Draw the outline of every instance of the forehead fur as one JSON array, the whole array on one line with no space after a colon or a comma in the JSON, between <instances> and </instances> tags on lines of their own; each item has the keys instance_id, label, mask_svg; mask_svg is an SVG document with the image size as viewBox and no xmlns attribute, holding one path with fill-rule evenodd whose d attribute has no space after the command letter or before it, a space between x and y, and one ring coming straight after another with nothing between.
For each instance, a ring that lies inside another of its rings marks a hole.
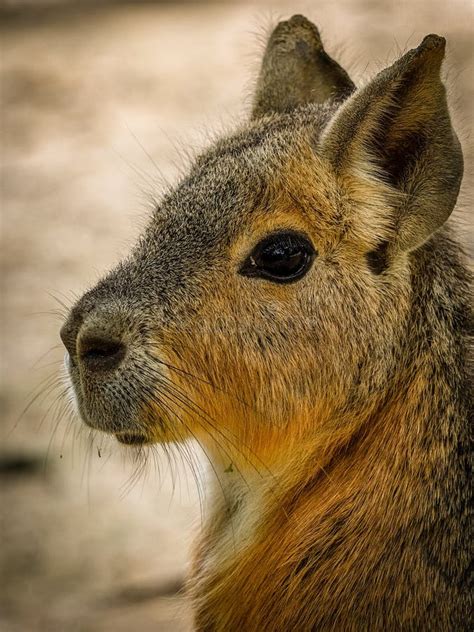
<instances>
[{"instance_id":1,"label":"forehead fur","mask_svg":"<svg viewBox=\"0 0 474 632\"><path fill-rule=\"evenodd\" d=\"M251 232L253 225L258 226L257 216L265 215L264 224L268 231L282 227L291 228L291 220L304 219L315 231L320 249L332 249L345 238L360 243L364 250L374 247L379 233L386 229L382 207L390 193L381 183L358 177L336 177L327 162L319 156L319 140L339 107L339 103L327 102L323 104L306 104L287 114L273 114L251 122L232 136L221 139L197 159L186 178L173 190L167 194L155 213L139 252L143 257L143 249L155 251L154 256L163 254L163 248L173 251L177 263L181 268L187 249L191 248L193 254L212 248L215 254L224 248L228 248L243 231ZM368 218L375 227L379 221L381 228L370 233L363 229Z\"/></svg>"},{"instance_id":2,"label":"forehead fur","mask_svg":"<svg viewBox=\"0 0 474 632\"><path fill-rule=\"evenodd\" d=\"M239 215L244 216L251 210L261 205L262 199L280 188L283 183L283 174L288 172L289 166L293 168L308 159L308 148L316 152L319 137L336 109L335 105L308 104L289 114L273 115L252 122L231 136L221 139L197 159L189 174L178 187L167 195L155 213L153 223L163 228L163 221L181 223L186 222L195 226L205 224L206 231L228 229L239 223Z\"/></svg>"}]
</instances>

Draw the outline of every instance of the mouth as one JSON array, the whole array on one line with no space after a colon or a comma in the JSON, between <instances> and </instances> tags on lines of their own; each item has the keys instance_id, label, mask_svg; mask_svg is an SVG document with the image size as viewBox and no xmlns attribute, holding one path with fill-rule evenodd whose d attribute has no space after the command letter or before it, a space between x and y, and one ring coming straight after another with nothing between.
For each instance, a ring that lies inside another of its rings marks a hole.
<instances>
[{"instance_id":1,"label":"mouth","mask_svg":"<svg viewBox=\"0 0 474 632\"><path fill-rule=\"evenodd\" d=\"M145 435L138 433L118 433L114 435L118 441L123 444L129 446L140 446L152 443Z\"/></svg>"}]
</instances>

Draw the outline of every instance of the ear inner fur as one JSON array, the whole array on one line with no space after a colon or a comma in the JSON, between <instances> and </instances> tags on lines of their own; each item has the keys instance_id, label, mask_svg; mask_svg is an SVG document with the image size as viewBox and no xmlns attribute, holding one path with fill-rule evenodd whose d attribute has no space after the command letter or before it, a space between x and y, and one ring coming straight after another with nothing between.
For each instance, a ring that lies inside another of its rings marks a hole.
<instances>
[{"instance_id":1,"label":"ear inner fur","mask_svg":"<svg viewBox=\"0 0 474 632\"><path fill-rule=\"evenodd\" d=\"M435 35L428 35L418 48L410 51L390 67L382 72L345 102L329 125L320 142L321 153L339 176L356 172L379 180L401 194L398 204L390 210L394 235L389 252L410 250L418 246L446 221L455 206L463 171L462 153L456 134L452 128L446 100L446 92L440 78L440 71L445 49L445 39Z\"/></svg>"}]
</instances>

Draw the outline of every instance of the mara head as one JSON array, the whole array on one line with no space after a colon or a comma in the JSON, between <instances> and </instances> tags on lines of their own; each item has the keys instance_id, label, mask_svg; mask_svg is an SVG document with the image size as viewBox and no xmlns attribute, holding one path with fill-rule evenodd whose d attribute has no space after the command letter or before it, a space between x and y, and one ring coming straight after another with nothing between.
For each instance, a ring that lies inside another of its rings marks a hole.
<instances>
[{"instance_id":1,"label":"mara head","mask_svg":"<svg viewBox=\"0 0 474 632\"><path fill-rule=\"evenodd\" d=\"M164 197L131 254L76 303L60 333L68 352L67 363L82 420L91 427L113 434L124 444L162 443L196 438L212 450L218 445L267 453L309 436L328 436L346 431L345 421L365 414L385 397L407 348L416 254L447 219L454 208L462 176L462 153L450 121L445 91L440 75L446 41L432 34L358 90L342 67L325 52L317 28L300 15L277 25L268 41L256 87L250 120L236 133L221 140L197 159L186 177Z\"/></svg>"}]
</instances>

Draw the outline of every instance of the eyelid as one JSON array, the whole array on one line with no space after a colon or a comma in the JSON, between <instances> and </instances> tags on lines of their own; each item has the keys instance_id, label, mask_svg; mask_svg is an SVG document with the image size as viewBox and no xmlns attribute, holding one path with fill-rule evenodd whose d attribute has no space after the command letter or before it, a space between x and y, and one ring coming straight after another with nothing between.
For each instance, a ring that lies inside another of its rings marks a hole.
<instances>
[{"instance_id":1,"label":"eyelid","mask_svg":"<svg viewBox=\"0 0 474 632\"><path fill-rule=\"evenodd\" d=\"M306 234L299 231L288 229L274 231L258 241L239 267L239 273L243 276L268 280L277 283L290 283L302 278L310 268L317 253L311 240ZM292 238L301 243L304 259L301 267L292 274L284 275L279 275L268 270L263 267L259 267L256 258L257 254L271 244L278 241L279 236L282 240L285 238Z\"/></svg>"},{"instance_id":2,"label":"eyelid","mask_svg":"<svg viewBox=\"0 0 474 632\"><path fill-rule=\"evenodd\" d=\"M280 228L260 237L249 250L250 254L245 257L244 261L250 258L257 248L258 246L263 247L264 244L269 243L274 239L280 237L286 237L291 236L300 239L310 245L312 249L316 252L316 250L310 238L306 233L299 229L285 228Z\"/></svg>"}]
</instances>

